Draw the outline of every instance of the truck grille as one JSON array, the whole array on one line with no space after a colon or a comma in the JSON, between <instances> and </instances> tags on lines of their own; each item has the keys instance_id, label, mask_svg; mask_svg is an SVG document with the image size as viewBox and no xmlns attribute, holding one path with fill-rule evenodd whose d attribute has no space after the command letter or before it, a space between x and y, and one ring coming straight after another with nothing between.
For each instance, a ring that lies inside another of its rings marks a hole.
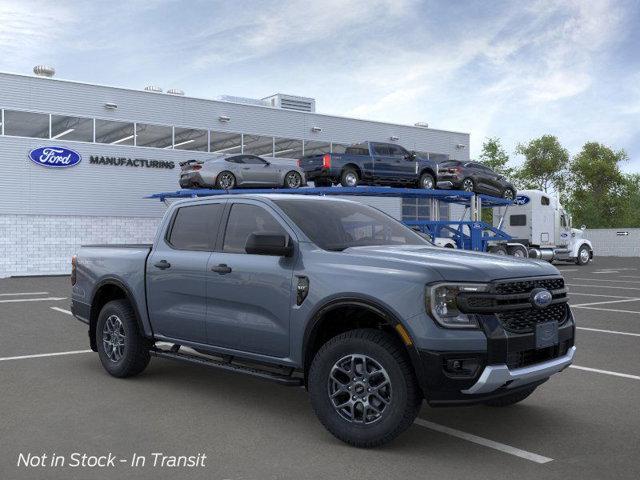
<instances>
[{"instance_id":1,"label":"truck grille","mask_svg":"<svg viewBox=\"0 0 640 480\"><path fill-rule=\"evenodd\" d=\"M509 331L516 333L525 333L532 332L537 324L549 321L556 321L560 324L566 320L568 308L566 303L557 303L543 309L539 309L515 310L498 313L496 315L504 328Z\"/></svg>"},{"instance_id":2,"label":"truck grille","mask_svg":"<svg viewBox=\"0 0 640 480\"><path fill-rule=\"evenodd\" d=\"M561 277L549 277L495 282L489 293L476 293L460 294L458 298L463 311L473 313L494 314L505 330L515 333L528 333L533 332L537 324L549 321L556 321L560 324L564 323L569 317L569 311L564 281ZM538 288L543 288L548 290L552 293L553 303L547 307L541 309L533 307L530 297L531 292Z\"/></svg>"}]
</instances>

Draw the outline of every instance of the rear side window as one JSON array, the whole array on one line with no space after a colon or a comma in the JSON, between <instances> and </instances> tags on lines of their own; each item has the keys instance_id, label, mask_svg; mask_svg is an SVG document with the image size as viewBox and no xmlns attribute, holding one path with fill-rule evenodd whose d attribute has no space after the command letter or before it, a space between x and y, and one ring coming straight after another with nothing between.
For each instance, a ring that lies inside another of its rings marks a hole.
<instances>
[{"instance_id":1,"label":"rear side window","mask_svg":"<svg viewBox=\"0 0 640 480\"><path fill-rule=\"evenodd\" d=\"M253 233L266 233L282 235L288 235L284 229L273 216L273 215L263 208L255 205L237 203L233 205L228 219L223 247L223 251L227 253L245 253L245 247L248 237Z\"/></svg>"},{"instance_id":2,"label":"rear side window","mask_svg":"<svg viewBox=\"0 0 640 480\"><path fill-rule=\"evenodd\" d=\"M217 203L201 205L191 206L179 208L174 218L168 240L169 244L176 249L198 251L213 251L215 240L223 210L223 204Z\"/></svg>"},{"instance_id":3,"label":"rear side window","mask_svg":"<svg viewBox=\"0 0 640 480\"><path fill-rule=\"evenodd\" d=\"M352 155L357 155L368 156L369 154L369 150L367 146L368 145L360 144L359 145L355 145L347 147L345 151L345 154Z\"/></svg>"},{"instance_id":4,"label":"rear side window","mask_svg":"<svg viewBox=\"0 0 640 480\"><path fill-rule=\"evenodd\" d=\"M524 214L520 214L516 215L511 215L510 218L510 226L525 226L526 224L526 215Z\"/></svg>"}]
</instances>

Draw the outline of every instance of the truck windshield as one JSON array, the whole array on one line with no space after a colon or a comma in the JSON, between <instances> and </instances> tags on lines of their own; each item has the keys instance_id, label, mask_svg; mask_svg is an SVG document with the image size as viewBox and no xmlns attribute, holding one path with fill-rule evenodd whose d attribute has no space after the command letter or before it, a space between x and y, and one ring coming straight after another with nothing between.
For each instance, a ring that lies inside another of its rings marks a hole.
<instances>
[{"instance_id":1,"label":"truck windshield","mask_svg":"<svg viewBox=\"0 0 640 480\"><path fill-rule=\"evenodd\" d=\"M306 199L279 199L274 201L285 213L310 239L314 243L322 249L333 251L341 251L349 247L391 245L431 245L428 241L404 225L380 211L362 204L337 201L314 201Z\"/></svg>"}]
</instances>

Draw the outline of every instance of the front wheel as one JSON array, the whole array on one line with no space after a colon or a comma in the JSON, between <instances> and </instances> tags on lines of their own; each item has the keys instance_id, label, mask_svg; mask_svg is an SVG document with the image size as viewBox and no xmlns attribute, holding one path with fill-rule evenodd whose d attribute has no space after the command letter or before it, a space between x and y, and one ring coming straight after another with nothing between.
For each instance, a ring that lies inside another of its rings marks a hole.
<instances>
[{"instance_id":1,"label":"front wheel","mask_svg":"<svg viewBox=\"0 0 640 480\"><path fill-rule=\"evenodd\" d=\"M474 192L475 188L475 186L474 181L470 178L465 178L462 183L462 190L465 191L470 192Z\"/></svg>"},{"instance_id":2,"label":"front wheel","mask_svg":"<svg viewBox=\"0 0 640 480\"><path fill-rule=\"evenodd\" d=\"M116 377L127 377L134 376L142 372L148 364L150 359L148 344L141 334L138 327L135 312L127 300L116 300L107 303L101 310L96 327L96 340L99 357L103 366L108 373Z\"/></svg>"},{"instance_id":3,"label":"front wheel","mask_svg":"<svg viewBox=\"0 0 640 480\"><path fill-rule=\"evenodd\" d=\"M312 405L316 414L327 430L340 440L357 447L375 447L389 442L410 426L419 412L422 398L415 376L403 346L389 334L374 329L357 329L336 336L323 345L314 358L309 372L308 385Z\"/></svg>"},{"instance_id":4,"label":"front wheel","mask_svg":"<svg viewBox=\"0 0 640 480\"><path fill-rule=\"evenodd\" d=\"M591 258L590 251L590 250L587 245L582 245L579 250L576 259L576 264L580 265L584 265L588 264Z\"/></svg>"},{"instance_id":5,"label":"front wheel","mask_svg":"<svg viewBox=\"0 0 640 480\"><path fill-rule=\"evenodd\" d=\"M506 188L503 192L502 197L507 200L514 200L515 196L515 191L511 188Z\"/></svg>"},{"instance_id":6,"label":"front wheel","mask_svg":"<svg viewBox=\"0 0 640 480\"><path fill-rule=\"evenodd\" d=\"M419 187L422 189L434 189L435 187L435 180L433 176L429 173L425 173L421 175L419 182Z\"/></svg>"},{"instance_id":7,"label":"front wheel","mask_svg":"<svg viewBox=\"0 0 640 480\"><path fill-rule=\"evenodd\" d=\"M284 184L285 188L296 189L300 187L302 183L302 177L297 171L291 171L286 174Z\"/></svg>"}]
</instances>

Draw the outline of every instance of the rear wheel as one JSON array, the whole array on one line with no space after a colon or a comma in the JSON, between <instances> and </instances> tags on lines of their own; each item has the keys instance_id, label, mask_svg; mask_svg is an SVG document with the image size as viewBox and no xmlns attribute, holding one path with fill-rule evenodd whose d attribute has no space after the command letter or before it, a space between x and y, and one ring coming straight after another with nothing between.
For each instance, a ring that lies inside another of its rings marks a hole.
<instances>
[{"instance_id":1,"label":"rear wheel","mask_svg":"<svg viewBox=\"0 0 640 480\"><path fill-rule=\"evenodd\" d=\"M142 337L137 324L135 312L127 300L116 300L108 303L103 307L99 315L96 330L96 338L99 357L103 366L107 372L116 377L125 377L134 376L142 372L149 363L150 357L147 341Z\"/></svg>"},{"instance_id":2,"label":"rear wheel","mask_svg":"<svg viewBox=\"0 0 640 480\"><path fill-rule=\"evenodd\" d=\"M515 197L515 192L514 190L510 188L506 188L503 192L502 197L505 199L509 200L513 200Z\"/></svg>"},{"instance_id":3,"label":"rear wheel","mask_svg":"<svg viewBox=\"0 0 640 480\"><path fill-rule=\"evenodd\" d=\"M488 251L491 253L502 256L506 256L508 253L507 248L503 245L497 245L490 247Z\"/></svg>"},{"instance_id":4,"label":"rear wheel","mask_svg":"<svg viewBox=\"0 0 640 480\"><path fill-rule=\"evenodd\" d=\"M296 171L291 171L286 174L285 178L284 187L291 189L296 189L300 187L302 183L302 178L300 174Z\"/></svg>"},{"instance_id":5,"label":"rear wheel","mask_svg":"<svg viewBox=\"0 0 640 480\"><path fill-rule=\"evenodd\" d=\"M220 189L228 190L234 188L236 184L236 179L232 172L224 171L217 175L216 182L216 187Z\"/></svg>"},{"instance_id":6,"label":"rear wheel","mask_svg":"<svg viewBox=\"0 0 640 480\"><path fill-rule=\"evenodd\" d=\"M358 447L374 447L389 442L411 425L420 410L422 398L416 379L403 346L389 334L374 329L357 329L336 336L323 345L314 358L309 372L308 386L314 411L327 430L340 440Z\"/></svg>"},{"instance_id":7,"label":"rear wheel","mask_svg":"<svg viewBox=\"0 0 640 480\"><path fill-rule=\"evenodd\" d=\"M359 179L358 173L352 168L346 168L342 171L341 180L341 185L344 187L355 187L358 185Z\"/></svg>"},{"instance_id":8,"label":"rear wheel","mask_svg":"<svg viewBox=\"0 0 640 480\"><path fill-rule=\"evenodd\" d=\"M522 401L528 397L534 392L537 387L531 387L531 388L507 395L494 399L484 402L484 404L489 406L496 407L504 407L513 405Z\"/></svg>"},{"instance_id":9,"label":"rear wheel","mask_svg":"<svg viewBox=\"0 0 640 480\"><path fill-rule=\"evenodd\" d=\"M425 173L421 175L419 182L419 188L424 189L434 189L435 187L435 180L433 175L429 173Z\"/></svg>"},{"instance_id":10,"label":"rear wheel","mask_svg":"<svg viewBox=\"0 0 640 480\"><path fill-rule=\"evenodd\" d=\"M475 186L474 181L470 178L465 178L462 183L462 190L465 191L472 192L475 190Z\"/></svg>"},{"instance_id":11,"label":"rear wheel","mask_svg":"<svg viewBox=\"0 0 640 480\"><path fill-rule=\"evenodd\" d=\"M515 257L520 258L528 258L529 254L527 248L523 245L514 245L512 246L508 246L508 254Z\"/></svg>"}]
</instances>

